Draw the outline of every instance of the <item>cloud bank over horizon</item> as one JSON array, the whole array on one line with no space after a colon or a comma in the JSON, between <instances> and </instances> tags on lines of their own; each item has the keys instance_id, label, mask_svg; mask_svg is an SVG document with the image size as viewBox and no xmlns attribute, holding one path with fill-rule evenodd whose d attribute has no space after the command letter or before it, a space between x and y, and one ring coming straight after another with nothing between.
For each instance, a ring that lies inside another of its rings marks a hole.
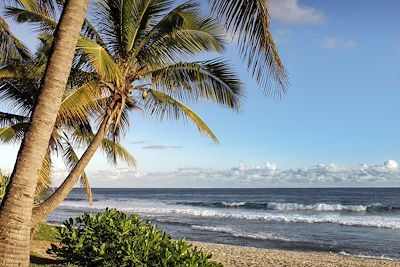
<instances>
[{"instance_id":1,"label":"cloud bank over horizon","mask_svg":"<svg viewBox=\"0 0 400 267\"><path fill-rule=\"evenodd\" d=\"M197 187L201 188L224 187L391 187L400 186L400 171L399 164L394 160L387 160L381 165L373 165L361 164L356 167L350 167L331 163L329 164L319 164L306 168L279 169L275 163L267 163L263 166L249 167L242 163L239 166L228 169L219 169L196 167L181 167L174 171L164 172L146 172L125 168L112 168L105 170L100 170L93 172L89 172L89 177L92 187L153 187L157 188L180 187ZM60 170L55 172L55 177L65 177L65 172ZM56 178L55 187L59 184L60 180Z\"/></svg>"}]
</instances>

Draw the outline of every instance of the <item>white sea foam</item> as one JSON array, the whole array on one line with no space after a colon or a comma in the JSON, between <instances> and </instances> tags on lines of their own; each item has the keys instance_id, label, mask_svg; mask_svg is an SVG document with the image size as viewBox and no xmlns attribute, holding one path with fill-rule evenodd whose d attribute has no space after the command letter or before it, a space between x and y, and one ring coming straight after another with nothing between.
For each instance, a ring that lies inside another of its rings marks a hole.
<instances>
[{"instance_id":1,"label":"white sea foam","mask_svg":"<svg viewBox=\"0 0 400 267\"><path fill-rule=\"evenodd\" d=\"M245 202L222 202L223 205L229 207L236 207L243 206L247 203Z\"/></svg>"},{"instance_id":2,"label":"white sea foam","mask_svg":"<svg viewBox=\"0 0 400 267\"><path fill-rule=\"evenodd\" d=\"M197 230L201 230L205 231L214 232L224 233L237 237L248 238L262 240L273 240L290 241L290 239L284 237L279 235L268 233L251 233L238 231L233 229L229 227L206 226L202 225L192 225L191 228Z\"/></svg>"},{"instance_id":3,"label":"white sea foam","mask_svg":"<svg viewBox=\"0 0 400 267\"><path fill-rule=\"evenodd\" d=\"M387 257L383 255L379 256L372 256L360 254L354 254L348 253L344 251L340 251L339 254L346 256L359 257L359 258L376 259L386 260L395 261L399 259L390 258L392 257Z\"/></svg>"},{"instance_id":4,"label":"white sea foam","mask_svg":"<svg viewBox=\"0 0 400 267\"><path fill-rule=\"evenodd\" d=\"M311 204L305 205L307 204L291 203L278 203L272 202L267 204L267 209L285 211L305 210L324 211L348 211L365 212L369 206L359 205L351 205L333 204L321 203Z\"/></svg>"},{"instance_id":5,"label":"white sea foam","mask_svg":"<svg viewBox=\"0 0 400 267\"><path fill-rule=\"evenodd\" d=\"M194 217L203 217L226 218L249 220L262 220L272 222L299 223L315 224L316 223L328 223L346 226L353 226L368 227L383 228L400 229L400 217L391 217L367 215L360 216L358 215L348 215L325 213L312 214L294 213L278 213L262 211L246 210L219 209L215 208L191 207L173 206L160 203L136 203L128 202L124 203L105 201L99 201L94 203L92 208L89 208L86 203L80 202L66 201L61 206L65 208L73 208L81 211L85 209L103 210L107 207L114 207L122 211L138 213L148 216L153 216L163 214L176 214Z\"/></svg>"}]
</instances>

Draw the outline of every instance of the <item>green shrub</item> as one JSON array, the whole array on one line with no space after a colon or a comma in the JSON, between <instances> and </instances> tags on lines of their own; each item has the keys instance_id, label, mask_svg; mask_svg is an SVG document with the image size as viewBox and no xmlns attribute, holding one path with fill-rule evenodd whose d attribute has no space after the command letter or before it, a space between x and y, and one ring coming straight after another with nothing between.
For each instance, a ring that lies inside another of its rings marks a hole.
<instances>
[{"instance_id":1,"label":"green shrub","mask_svg":"<svg viewBox=\"0 0 400 267\"><path fill-rule=\"evenodd\" d=\"M4 196L5 196L6 190L8 184L10 179L9 177L5 175L0 171L0 203L1 203Z\"/></svg>"},{"instance_id":2,"label":"green shrub","mask_svg":"<svg viewBox=\"0 0 400 267\"><path fill-rule=\"evenodd\" d=\"M86 213L74 220L70 219L63 224L66 226L58 229L59 238L61 243L61 247L52 246L51 253L70 262L85 266L117 266L121 267L128 266L149 266L206 267L221 267L222 265L218 263L214 263L210 261L211 255L204 253L191 245L185 240L174 241L171 236L160 230L149 222L144 222L136 215L128 215L113 209L106 209L104 213L95 215L88 214Z\"/></svg>"},{"instance_id":3,"label":"green shrub","mask_svg":"<svg viewBox=\"0 0 400 267\"><path fill-rule=\"evenodd\" d=\"M54 242L58 242L58 233L57 228L60 228L60 226L56 226L50 225L46 223L40 223L35 230L34 234L33 239L38 240L49 241Z\"/></svg>"}]
</instances>

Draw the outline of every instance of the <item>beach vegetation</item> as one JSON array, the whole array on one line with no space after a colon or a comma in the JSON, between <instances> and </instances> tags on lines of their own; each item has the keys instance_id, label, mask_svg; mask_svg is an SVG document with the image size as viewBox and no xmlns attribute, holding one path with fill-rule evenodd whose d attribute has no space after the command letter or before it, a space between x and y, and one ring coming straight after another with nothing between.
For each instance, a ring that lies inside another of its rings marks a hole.
<instances>
[{"instance_id":1,"label":"beach vegetation","mask_svg":"<svg viewBox=\"0 0 400 267\"><path fill-rule=\"evenodd\" d=\"M0 203L1 203L4 196L6 192L6 189L10 179L9 180L9 176L4 175L0 169Z\"/></svg>"},{"instance_id":2,"label":"beach vegetation","mask_svg":"<svg viewBox=\"0 0 400 267\"><path fill-rule=\"evenodd\" d=\"M61 246L53 245L49 252L68 262L84 266L178 266L193 267L197 266L208 267L222 267L222 265L211 261L211 255L203 252L192 245L183 239L175 241L167 234L149 222L144 222L136 215L129 215L114 209L106 209L105 212L94 215L86 213L74 219L71 218L64 223L64 227L57 228L57 232L60 240Z\"/></svg>"}]
</instances>

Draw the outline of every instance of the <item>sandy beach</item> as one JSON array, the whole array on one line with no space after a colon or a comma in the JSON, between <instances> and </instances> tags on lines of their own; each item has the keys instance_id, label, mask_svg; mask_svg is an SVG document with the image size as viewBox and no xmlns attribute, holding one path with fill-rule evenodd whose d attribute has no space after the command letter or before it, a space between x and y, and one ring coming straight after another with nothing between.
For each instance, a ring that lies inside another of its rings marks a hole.
<instances>
[{"instance_id":1,"label":"sandy beach","mask_svg":"<svg viewBox=\"0 0 400 267\"><path fill-rule=\"evenodd\" d=\"M213 254L213 258L217 261L222 262L225 267L284 267L339 267L376 267L385 266L389 267L400 266L400 261L370 259L327 253L296 252L292 251L274 250L219 244L192 242L193 244L202 249Z\"/></svg>"},{"instance_id":2,"label":"sandy beach","mask_svg":"<svg viewBox=\"0 0 400 267\"><path fill-rule=\"evenodd\" d=\"M382 266L387 267L400 267L400 261L370 259L327 253L296 252L292 251L262 249L249 247L245 247L221 244L194 242L190 242L204 251L211 253L214 260L223 263L224 267L300 267L378 267ZM31 254L36 256L45 257L50 257L46 254L46 250L51 247L51 242L47 241L42 241L32 240L31 247Z\"/></svg>"}]
</instances>

